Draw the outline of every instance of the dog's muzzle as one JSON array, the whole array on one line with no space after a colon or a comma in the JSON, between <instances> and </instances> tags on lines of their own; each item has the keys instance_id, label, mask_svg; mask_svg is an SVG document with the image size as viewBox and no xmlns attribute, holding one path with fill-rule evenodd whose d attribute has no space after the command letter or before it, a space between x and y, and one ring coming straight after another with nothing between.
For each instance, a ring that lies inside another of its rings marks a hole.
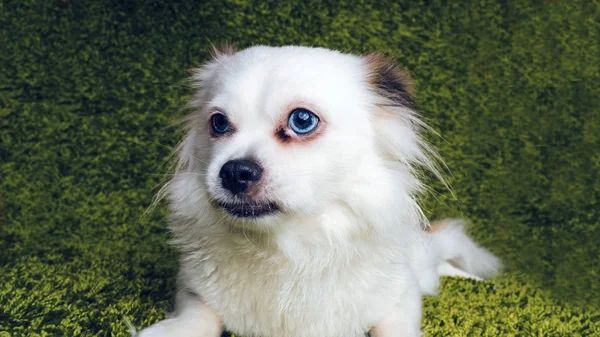
<instances>
[{"instance_id":1,"label":"dog's muzzle","mask_svg":"<svg viewBox=\"0 0 600 337\"><path fill-rule=\"evenodd\" d=\"M256 162L245 159L237 159L235 160L230 160L223 165L220 171L219 175L223 187L228 190L234 195L237 195L246 191L260 180L262 175L262 169Z\"/></svg>"},{"instance_id":2,"label":"dog's muzzle","mask_svg":"<svg viewBox=\"0 0 600 337\"><path fill-rule=\"evenodd\" d=\"M254 199L251 195L256 195L256 190L263 175L263 170L259 164L252 160L246 159L237 159L226 162L222 167L219 174L223 188L230 192L235 198L233 202L225 202L216 200L216 205L224 210L232 216L239 218L257 218L275 213L279 211L278 205L274 202Z\"/></svg>"}]
</instances>

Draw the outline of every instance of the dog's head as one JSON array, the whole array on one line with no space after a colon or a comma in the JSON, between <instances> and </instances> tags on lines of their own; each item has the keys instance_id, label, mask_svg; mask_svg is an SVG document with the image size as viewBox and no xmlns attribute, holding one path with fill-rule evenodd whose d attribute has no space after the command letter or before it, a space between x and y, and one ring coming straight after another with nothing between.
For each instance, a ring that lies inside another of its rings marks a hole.
<instances>
[{"instance_id":1,"label":"dog's head","mask_svg":"<svg viewBox=\"0 0 600 337\"><path fill-rule=\"evenodd\" d=\"M259 46L239 51L230 48L215 52L212 60L194 72L193 79L198 91L190 103L192 112L187 119L187 133L178 150L178 168L169 190L172 210L184 218L219 226L225 223L251 228L273 230L290 225L290 218L295 226L338 226L343 217L356 217L368 222L378 219L388 223L399 219L399 212L419 213L413 197L421 186L412 168L422 165L432 168L431 154L418 133L422 126L415 113L410 81L407 74L391 60L377 54L357 56L320 48Z\"/></svg>"}]
</instances>

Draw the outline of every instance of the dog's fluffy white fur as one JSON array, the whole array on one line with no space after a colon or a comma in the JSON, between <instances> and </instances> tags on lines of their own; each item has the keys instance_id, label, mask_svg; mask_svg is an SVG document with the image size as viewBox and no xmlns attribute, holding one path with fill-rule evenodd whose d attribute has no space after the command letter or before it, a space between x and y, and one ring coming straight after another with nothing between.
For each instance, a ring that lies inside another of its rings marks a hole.
<instances>
[{"instance_id":1,"label":"dog's fluffy white fur","mask_svg":"<svg viewBox=\"0 0 600 337\"><path fill-rule=\"evenodd\" d=\"M364 336L367 331L373 336L421 336L421 295L435 294L440 275L485 277L497 272L499 260L466 236L461 220L447 220L428 230L427 222L415 200L423 190L418 172L423 168L437 172L435 154L421 137L424 126L414 109L410 80L407 74L390 59L376 54L357 56L320 48L258 46L239 51L228 48L216 52L212 60L194 72L193 81L198 91L189 104L192 111L186 122L186 135L177 150L178 159L175 174L165 188L170 207L170 226L176 246L181 254L176 309L171 317L141 331L138 336L219 337L223 328L245 337L315 337ZM264 169L259 183L243 196L233 194L224 187L220 170L227 161L248 158ZM298 108L309 110L319 118L317 129L308 135L297 134L286 124L291 112ZM249 202L276 204L278 211L261 216L247 217L233 215L218 205ZM211 115L223 114L232 126L225 135L211 134Z\"/></svg>"}]
</instances>

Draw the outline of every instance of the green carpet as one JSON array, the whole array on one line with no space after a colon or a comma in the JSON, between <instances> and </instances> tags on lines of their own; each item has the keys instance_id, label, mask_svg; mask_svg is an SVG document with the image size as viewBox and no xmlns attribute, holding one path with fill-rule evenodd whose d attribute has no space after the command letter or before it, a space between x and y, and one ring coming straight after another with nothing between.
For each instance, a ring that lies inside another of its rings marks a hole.
<instances>
[{"instance_id":1,"label":"green carpet","mask_svg":"<svg viewBox=\"0 0 600 337\"><path fill-rule=\"evenodd\" d=\"M440 296L426 299L423 329L430 336L600 336L600 1L400 1L348 1L335 4L329 1L306 1L255 3L241 0L196 2L154 1L7 0L0 3L0 336L128 336L122 316L128 317L138 328L160 320L171 307L176 260L164 227L164 206L145 214L167 170L166 158L180 134L169 126L190 91L182 84L188 69L206 59L210 42L234 42L244 47L253 44L296 44L324 46L359 53L378 50L394 56L409 69L418 83L419 108L442 138L431 137L449 165L455 198L434 182L435 193L422 202L431 217L458 216L472 219L471 233L504 260L508 268L502 277L483 283L444 278Z\"/></svg>"}]
</instances>

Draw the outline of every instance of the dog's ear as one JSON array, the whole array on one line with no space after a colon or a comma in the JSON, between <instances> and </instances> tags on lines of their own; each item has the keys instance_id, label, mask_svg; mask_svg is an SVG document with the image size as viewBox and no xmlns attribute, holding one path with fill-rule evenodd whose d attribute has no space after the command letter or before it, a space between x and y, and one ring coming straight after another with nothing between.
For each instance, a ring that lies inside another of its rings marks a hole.
<instances>
[{"instance_id":1,"label":"dog's ear","mask_svg":"<svg viewBox=\"0 0 600 337\"><path fill-rule=\"evenodd\" d=\"M211 44L211 58L216 59L223 56L229 56L234 55L237 51L237 47L233 44L224 43L220 44Z\"/></svg>"},{"instance_id":2,"label":"dog's ear","mask_svg":"<svg viewBox=\"0 0 600 337\"><path fill-rule=\"evenodd\" d=\"M192 86L198 89L206 87L219 64L222 58L228 57L236 54L238 50L235 45L226 43L216 44L210 43L210 58L204 61L204 63L197 67L191 68L190 70ZM201 94L202 90L198 90L197 94ZM194 99L191 103L198 103Z\"/></svg>"},{"instance_id":3,"label":"dog's ear","mask_svg":"<svg viewBox=\"0 0 600 337\"><path fill-rule=\"evenodd\" d=\"M409 108L414 108L415 104L413 97L413 85L409 74L395 62L396 61L379 53L372 53L363 57L367 71L367 80L369 84L373 86L377 94L381 96L393 104Z\"/></svg>"}]
</instances>

